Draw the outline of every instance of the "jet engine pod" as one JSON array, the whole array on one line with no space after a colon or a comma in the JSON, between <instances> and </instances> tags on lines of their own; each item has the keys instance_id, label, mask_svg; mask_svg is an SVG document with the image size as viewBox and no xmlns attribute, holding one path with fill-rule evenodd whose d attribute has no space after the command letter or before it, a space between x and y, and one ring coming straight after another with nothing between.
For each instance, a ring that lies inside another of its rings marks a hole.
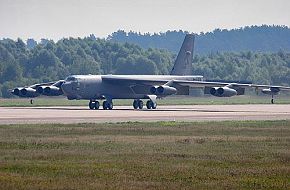
<instances>
[{"instance_id":1,"label":"jet engine pod","mask_svg":"<svg viewBox=\"0 0 290 190\"><path fill-rule=\"evenodd\" d=\"M214 96L221 97L229 97L237 95L237 91L234 89L227 87L214 87L210 89L210 94Z\"/></svg>"},{"instance_id":2,"label":"jet engine pod","mask_svg":"<svg viewBox=\"0 0 290 190\"><path fill-rule=\"evenodd\" d=\"M44 93L43 92L45 87L41 86L38 86L36 89L36 91L40 94Z\"/></svg>"},{"instance_id":3,"label":"jet engine pod","mask_svg":"<svg viewBox=\"0 0 290 190\"><path fill-rule=\"evenodd\" d=\"M48 86L43 89L43 93L41 94L48 96L58 96L63 94L62 90L59 88L55 86Z\"/></svg>"},{"instance_id":4,"label":"jet engine pod","mask_svg":"<svg viewBox=\"0 0 290 190\"><path fill-rule=\"evenodd\" d=\"M32 97L30 98L38 96L38 94L35 89L29 87L27 88L18 88L14 89L12 93L15 95L22 97Z\"/></svg>"},{"instance_id":5,"label":"jet engine pod","mask_svg":"<svg viewBox=\"0 0 290 190\"><path fill-rule=\"evenodd\" d=\"M276 87L271 87L267 89L262 89L262 93L269 95L278 95L280 91L280 89Z\"/></svg>"},{"instance_id":6,"label":"jet engine pod","mask_svg":"<svg viewBox=\"0 0 290 190\"><path fill-rule=\"evenodd\" d=\"M153 85L150 89L150 93L152 94L156 94L157 90L158 87L154 86Z\"/></svg>"},{"instance_id":7,"label":"jet engine pod","mask_svg":"<svg viewBox=\"0 0 290 190\"><path fill-rule=\"evenodd\" d=\"M155 86L151 87L150 90L151 93L157 95L172 95L176 93L177 91L177 89L176 88L165 85L161 85L163 86L157 86L159 87Z\"/></svg>"},{"instance_id":8,"label":"jet engine pod","mask_svg":"<svg viewBox=\"0 0 290 190\"><path fill-rule=\"evenodd\" d=\"M18 88L15 88L11 93L18 96L20 95L20 90L22 89Z\"/></svg>"}]
</instances>

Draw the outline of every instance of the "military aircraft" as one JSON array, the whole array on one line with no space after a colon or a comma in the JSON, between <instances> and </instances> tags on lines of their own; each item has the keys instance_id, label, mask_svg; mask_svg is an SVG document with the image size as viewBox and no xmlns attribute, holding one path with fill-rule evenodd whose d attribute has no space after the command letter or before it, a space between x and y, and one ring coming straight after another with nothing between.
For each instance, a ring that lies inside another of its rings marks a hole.
<instances>
[{"instance_id":1,"label":"military aircraft","mask_svg":"<svg viewBox=\"0 0 290 190\"><path fill-rule=\"evenodd\" d=\"M280 91L290 91L290 87L266 85L261 85L249 83L217 82L213 82L205 81L202 75L191 75L192 69L194 42L194 34L187 34L176 59L170 75L73 75L68 77L64 80L46 83L36 84L26 87L18 87L11 91L12 94L22 97L27 97L32 98L40 95L53 96L65 95L70 100L77 100L84 99L89 100L89 109L99 109L100 105L99 100L103 100L102 105L103 109L113 109L113 99L133 99L133 109L143 109L143 103L142 99L147 99L146 105L147 109L156 109L157 106L156 99L172 95L189 95L190 88L203 88L205 94L210 94L219 97L229 97L239 95L244 95L246 88L253 88L257 90L261 90L264 93L272 96L271 102L274 103L274 95L278 95Z\"/></svg>"}]
</instances>

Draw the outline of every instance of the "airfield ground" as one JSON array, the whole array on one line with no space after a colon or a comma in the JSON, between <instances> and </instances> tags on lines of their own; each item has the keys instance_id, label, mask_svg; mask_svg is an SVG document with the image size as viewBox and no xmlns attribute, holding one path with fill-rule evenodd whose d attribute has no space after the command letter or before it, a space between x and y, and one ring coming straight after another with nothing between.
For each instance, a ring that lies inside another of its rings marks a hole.
<instances>
[{"instance_id":1,"label":"airfield ground","mask_svg":"<svg viewBox=\"0 0 290 190\"><path fill-rule=\"evenodd\" d=\"M123 123L101 124L28 124L0 125L0 189L94 189L289 189L290 163L290 121L224 121L222 122L195 122L191 123L183 122Z\"/></svg>"},{"instance_id":2,"label":"airfield ground","mask_svg":"<svg viewBox=\"0 0 290 190\"><path fill-rule=\"evenodd\" d=\"M0 107L0 189L129 189L289 189L290 183L290 104L255 104L250 104L233 105L229 102L223 105L159 105L158 110L133 110L128 104L116 106L114 110L88 110L87 106L79 105L56 106L52 105L31 107L23 102L17 107L12 104Z\"/></svg>"}]
</instances>

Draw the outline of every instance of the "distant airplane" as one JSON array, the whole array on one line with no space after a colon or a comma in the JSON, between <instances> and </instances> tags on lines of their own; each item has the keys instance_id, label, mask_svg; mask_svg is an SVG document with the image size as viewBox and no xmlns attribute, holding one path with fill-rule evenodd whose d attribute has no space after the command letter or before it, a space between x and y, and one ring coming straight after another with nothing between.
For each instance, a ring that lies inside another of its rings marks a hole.
<instances>
[{"instance_id":1,"label":"distant airplane","mask_svg":"<svg viewBox=\"0 0 290 190\"><path fill-rule=\"evenodd\" d=\"M272 96L271 103L274 103L274 95L278 95L281 90L290 91L290 87L279 86L236 83L226 82L211 82L203 80L203 76L197 75L191 75L192 69L193 52L194 46L194 34L187 34L177 57L170 75L73 75L68 77L64 80L53 82L32 85L27 87L19 87L11 91L12 94L22 97L34 98L40 95L53 96L65 95L70 100L76 99L78 100L82 99L89 100L89 109L99 109L100 105L99 100L103 100L102 105L103 109L113 109L113 99L133 99L133 105L134 109L143 109L143 103L142 99L147 99L146 106L149 109L156 109L157 106L156 99L172 95L189 95L189 88L204 88L204 93L219 97L229 97L239 95L244 95L246 88L252 88L263 91L261 92Z\"/></svg>"}]
</instances>

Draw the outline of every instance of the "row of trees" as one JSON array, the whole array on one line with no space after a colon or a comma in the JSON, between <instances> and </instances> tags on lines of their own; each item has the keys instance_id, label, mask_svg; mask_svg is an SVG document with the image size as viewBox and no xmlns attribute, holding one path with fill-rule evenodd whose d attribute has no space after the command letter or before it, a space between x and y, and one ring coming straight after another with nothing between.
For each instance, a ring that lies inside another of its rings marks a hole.
<instances>
[{"instance_id":1,"label":"row of trees","mask_svg":"<svg viewBox=\"0 0 290 190\"><path fill-rule=\"evenodd\" d=\"M261 26L249 26L242 28L229 30L223 29L217 29L211 32L197 34L195 42L195 52L199 54L204 54L227 51L234 52L246 51L275 52L281 50L290 51L290 29L286 26L273 26L263 25ZM133 32L126 33L126 32L120 30L110 35L108 39L113 41L134 43L139 45L144 48L161 48L169 50L172 52L177 52L187 32L183 31L168 31L164 33L144 34Z\"/></svg>"}]
</instances>

